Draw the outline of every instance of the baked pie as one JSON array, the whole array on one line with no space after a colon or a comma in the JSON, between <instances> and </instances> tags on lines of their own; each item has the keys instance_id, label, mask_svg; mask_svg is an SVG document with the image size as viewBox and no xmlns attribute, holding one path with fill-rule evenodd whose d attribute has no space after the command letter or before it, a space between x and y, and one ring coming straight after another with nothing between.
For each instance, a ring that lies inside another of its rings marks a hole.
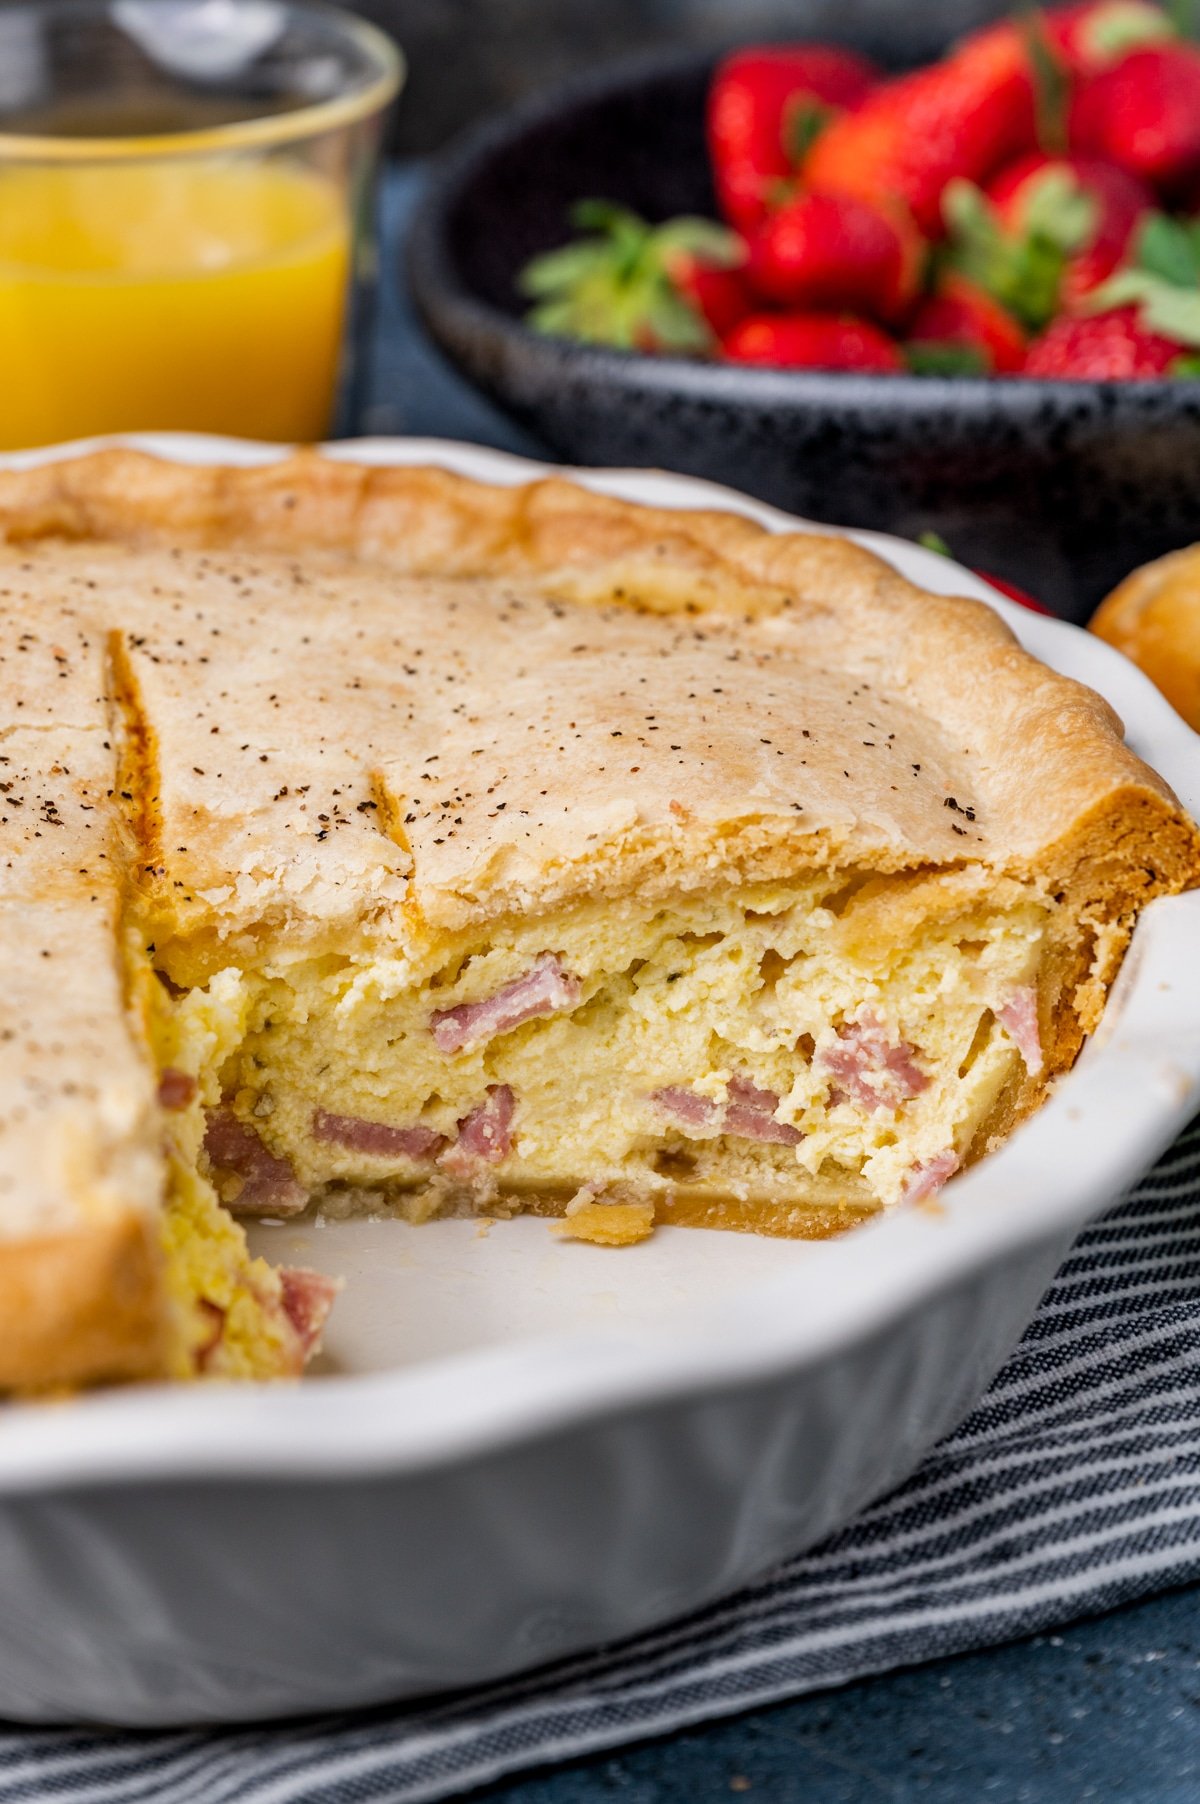
<instances>
[{"instance_id":1,"label":"baked pie","mask_svg":"<svg viewBox=\"0 0 1200 1804\"><path fill-rule=\"evenodd\" d=\"M1132 572L1103 602L1090 623L1091 630L1129 657L1156 685L1193 730L1200 730L1200 545L1192 545L1160 557Z\"/></svg>"},{"instance_id":2,"label":"baked pie","mask_svg":"<svg viewBox=\"0 0 1200 1804\"><path fill-rule=\"evenodd\" d=\"M661 1222L823 1236L929 1195L1035 1108L1097 1022L1139 908L1200 876L1198 835L1165 784L1128 751L1106 702L1029 658L987 606L924 594L865 551L836 538L771 534L737 516L641 508L555 479L504 489L432 469L363 468L307 454L258 470L192 468L115 450L0 477L1 671L8 705L0 778L0 1385L17 1390L141 1376L260 1376L300 1370L333 1298L328 1279L251 1259L237 1217L305 1211L554 1215L560 1232L601 1243L633 1242Z\"/></svg>"}]
</instances>

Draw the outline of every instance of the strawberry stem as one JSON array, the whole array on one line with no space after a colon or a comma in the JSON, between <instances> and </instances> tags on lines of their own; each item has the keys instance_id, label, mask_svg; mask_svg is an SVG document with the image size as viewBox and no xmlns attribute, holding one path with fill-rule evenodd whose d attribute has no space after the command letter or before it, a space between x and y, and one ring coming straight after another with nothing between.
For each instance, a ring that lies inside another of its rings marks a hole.
<instances>
[{"instance_id":1,"label":"strawberry stem","mask_svg":"<svg viewBox=\"0 0 1200 1804\"><path fill-rule=\"evenodd\" d=\"M1200 7L1195 0L1168 0L1166 11L1171 24L1179 37L1188 40L1195 40L1200 34Z\"/></svg>"},{"instance_id":2,"label":"strawberry stem","mask_svg":"<svg viewBox=\"0 0 1200 1804\"><path fill-rule=\"evenodd\" d=\"M808 94L799 94L787 103L784 110L782 126L783 148L793 169L800 169L817 139L835 115L835 109Z\"/></svg>"},{"instance_id":3,"label":"strawberry stem","mask_svg":"<svg viewBox=\"0 0 1200 1804\"><path fill-rule=\"evenodd\" d=\"M1027 52L1033 85L1037 136L1041 148L1047 155L1061 155L1068 149L1067 115L1070 85L1069 76L1049 38L1041 9L1034 4L1020 9L1016 19Z\"/></svg>"}]
</instances>

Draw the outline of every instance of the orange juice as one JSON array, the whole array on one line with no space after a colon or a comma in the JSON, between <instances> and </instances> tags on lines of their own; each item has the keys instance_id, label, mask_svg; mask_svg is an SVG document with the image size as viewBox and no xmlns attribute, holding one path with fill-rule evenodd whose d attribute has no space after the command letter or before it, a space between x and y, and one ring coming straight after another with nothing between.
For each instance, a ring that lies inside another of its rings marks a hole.
<instances>
[{"instance_id":1,"label":"orange juice","mask_svg":"<svg viewBox=\"0 0 1200 1804\"><path fill-rule=\"evenodd\" d=\"M0 448L15 448L116 430L191 429L283 440L320 438L330 425L348 291L351 229L344 197L329 179L282 158L213 156L129 163L9 165L0 169Z\"/></svg>"}]
</instances>

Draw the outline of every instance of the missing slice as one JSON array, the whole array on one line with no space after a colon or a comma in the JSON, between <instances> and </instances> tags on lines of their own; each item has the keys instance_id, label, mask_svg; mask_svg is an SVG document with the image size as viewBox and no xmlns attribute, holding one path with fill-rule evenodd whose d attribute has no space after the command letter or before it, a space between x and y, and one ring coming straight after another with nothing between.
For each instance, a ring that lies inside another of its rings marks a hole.
<instances>
[{"instance_id":1,"label":"missing slice","mask_svg":"<svg viewBox=\"0 0 1200 1804\"><path fill-rule=\"evenodd\" d=\"M1036 1094L1044 1072L1038 984L1055 931L1055 904L1034 887L962 870L933 877L869 879L840 914L832 909L843 874L617 909L585 903L547 918L497 924L486 939L408 948L408 957L293 956L284 941L251 971L227 967L196 988L159 992L156 1041L167 1084L199 1111L192 1135L219 1197L233 1213L287 1215L307 1208L392 1210L418 1220L432 1213L524 1208L557 1214L586 1188L592 1201L650 1202L650 1219L720 1223L752 1214L762 1232L826 1233L929 1188L985 1144L992 1123ZM887 910L903 907L915 923L899 944L886 935Z\"/></svg>"}]
</instances>

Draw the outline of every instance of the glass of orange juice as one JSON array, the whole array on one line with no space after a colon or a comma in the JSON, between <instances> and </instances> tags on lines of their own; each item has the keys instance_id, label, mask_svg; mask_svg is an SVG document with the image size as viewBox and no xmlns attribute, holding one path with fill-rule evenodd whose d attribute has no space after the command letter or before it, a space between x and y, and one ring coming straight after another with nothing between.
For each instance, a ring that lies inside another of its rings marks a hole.
<instances>
[{"instance_id":1,"label":"glass of orange juice","mask_svg":"<svg viewBox=\"0 0 1200 1804\"><path fill-rule=\"evenodd\" d=\"M33 0L0 6L0 449L19 448L114 431L181 428L284 441L312 440L353 425L355 343L374 274L373 181L383 117L403 78L400 53L384 35L361 19L320 6L281 0Z\"/></svg>"}]
</instances>

